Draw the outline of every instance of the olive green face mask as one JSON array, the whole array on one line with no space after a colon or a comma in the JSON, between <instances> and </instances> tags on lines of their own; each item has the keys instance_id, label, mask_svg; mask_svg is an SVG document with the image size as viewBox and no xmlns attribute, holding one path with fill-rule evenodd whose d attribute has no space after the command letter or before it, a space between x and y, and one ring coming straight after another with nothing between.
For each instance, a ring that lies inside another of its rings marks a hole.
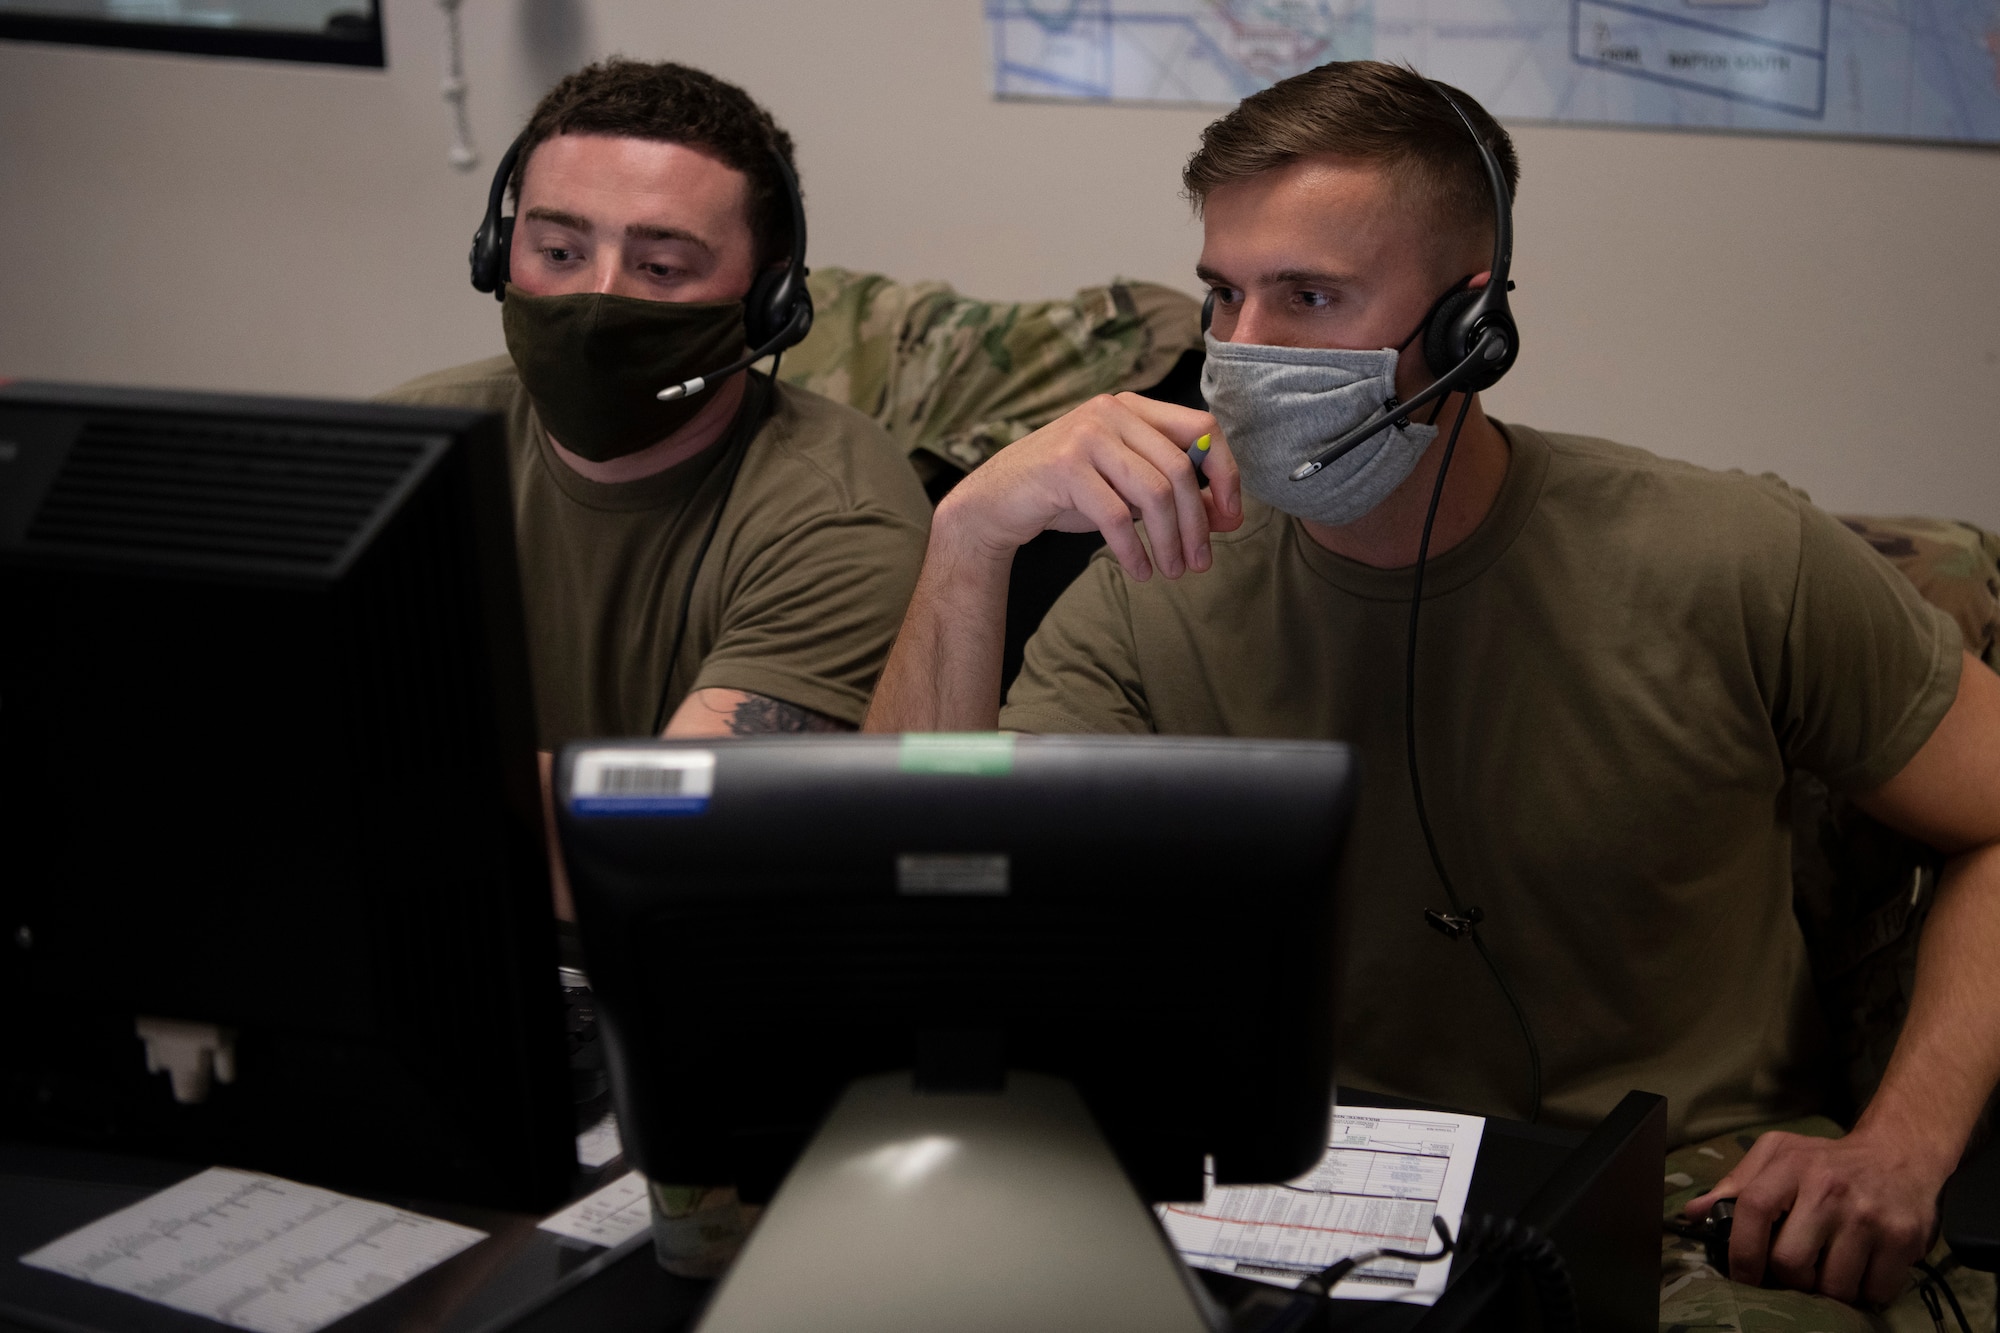
<instances>
[{"instance_id":1,"label":"olive green face mask","mask_svg":"<svg viewBox=\"0 0 2000 1333\"><path fill-rule=\"evenodd\" d=\"M503 325L507 348L545 429L561 446L591 461L602 462L647 448L686 424L709 400L702 394L663 403L655 397L662 388L699 376L740 356L747 346L741 301L686 303L656 301L598 293L534 296L509 286L503 298Z\"/></svg>"}]
</instances>

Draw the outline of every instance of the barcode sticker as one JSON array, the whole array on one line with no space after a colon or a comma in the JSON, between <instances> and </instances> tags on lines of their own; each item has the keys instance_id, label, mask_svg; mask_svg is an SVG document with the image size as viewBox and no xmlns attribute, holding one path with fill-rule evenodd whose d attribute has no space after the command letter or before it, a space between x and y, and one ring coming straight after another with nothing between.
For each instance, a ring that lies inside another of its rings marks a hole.
<instances>
[{"instance_id":1,"label":"barcode sticker","mask_svg":"<svg viewBox=\"0 0 2000 1333\"><path fill-rule=\"evenodd\" d=\"M714 786L715 753L703 750L608 750L588 750L577 757L571 786L571 810L576 815L690 815L704 813Z\"/></svg>"}]
</instances>

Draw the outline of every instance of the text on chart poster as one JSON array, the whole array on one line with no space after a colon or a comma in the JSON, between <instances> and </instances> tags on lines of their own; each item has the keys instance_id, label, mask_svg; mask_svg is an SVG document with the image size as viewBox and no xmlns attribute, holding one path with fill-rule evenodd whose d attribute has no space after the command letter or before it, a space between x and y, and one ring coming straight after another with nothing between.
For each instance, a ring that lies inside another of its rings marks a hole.
<instances>
[{"instance_id":1,"label":"text on chart poster","mask_svg":"<svg viewBox=\"0 0 2000 1333\"><path fill-rule=\"evenodd\" d=\"M1466 90L1501 119L2000 143L2000 0L985 0L998 97L1227 105L1293 74L1334 60L1373 59L1403 63Z\"/></svg>"}]
</instances>

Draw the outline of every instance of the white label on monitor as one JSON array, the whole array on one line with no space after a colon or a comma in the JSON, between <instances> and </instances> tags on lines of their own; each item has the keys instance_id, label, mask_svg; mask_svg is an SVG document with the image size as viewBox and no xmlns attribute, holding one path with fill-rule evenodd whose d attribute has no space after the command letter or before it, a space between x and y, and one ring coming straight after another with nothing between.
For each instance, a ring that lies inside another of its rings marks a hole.
<instances>
[{"instance_id":1,"label":"white label on monitor","mask_svg":"<svg viewBox=\"0 0 2000 1333\"><path fill-rule=\"evenodd\" d=\"M1009 857L1004 854L926 854L900 854L897 859L897 882L899 892L905 895L942 895L1000 896L1009 893L1010 872Z\"/></svg>"},{"instance_id":2,"label":"white label on monitor","mask_svg":"<svg viewBox=\"0 0 2000 1333\"><path fill-rule=\"evenodd\" d=\"M572 776L571 809L576 815L695 815L705 811L714 786L715 752L702 750L603 750L589 750L578 756Z\"/></svg>"}]
</instances>

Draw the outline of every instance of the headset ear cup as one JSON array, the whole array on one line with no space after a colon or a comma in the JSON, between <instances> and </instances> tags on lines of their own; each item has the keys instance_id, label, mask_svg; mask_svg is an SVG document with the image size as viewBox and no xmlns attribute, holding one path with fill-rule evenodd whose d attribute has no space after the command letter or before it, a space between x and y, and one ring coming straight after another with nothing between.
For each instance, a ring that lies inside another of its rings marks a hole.
<instances>
[{"instance_id":1,"label":"headset ear cup","mask_svg":"<svg viewBox=\"0 0 2000 1333\"><path fill-rule=\"evenodd\" d=\"M1482 291L1469 289L1450 294L1440 302L1427 327L1423 342L1423 351L1429 372L1433 378L1442 376L1456 366L1470 354L1472 341L1465 317L1482 295Z\"/></svg>"},{"instance_id":2,"label":"headset ear cup","mask_svg":"<svg viewBox=\"0 0 2000 1333\"><path fill-rule=\"evenodd\" d=\"M470 281L475 290L489 294L495 287L492 271L494 265L492 228L490 223L482 223L473 238L469 253Z\"/></svg>"},{"instance_id":3,"label":"headset ear cup","mask_svg":"<svg viewBox=\"0 0 2000 1333\"><path fill-rule=\"evenodd\" d=\"M745 327L748 344L753 348L764 344L777 335L784 326L790 313L789 288L790 269L767 269L757 274L745 299Z\"/></svg>"},{"instance_id":4,"label":"headset ear cup","mask_svg":"<svg viewBox=\"0 0 2000 1333\"><path fill-rule=\"evenodd\" d=\"M507 216L502 219L498 231L497 245L491 263L491 284L496 296L504 299L504 286L511 281L511 256L512 240L515 229L515 217Z\"/></svg>"},{"instance_id":5,"label":"headset ear cup","mask_svg":"<svg viewBox=\"0 0 2000 1333\"><path fill-rule=\"evenodd\" d=\"M1200 316L1200 329L1204 335L1208 334L1211 325L1216 296L1215 288L1210 288L1202 304Z\"/></svg>"},{"instance_id":6,"label":"headset ear cup","mask_svg":"<svg viewBox=\"0 0 2000 1333\"><path fill-rule=\"evenodd\" d=\"M812 329L816 312L809 287L802 282L796 288L797 295L790 304L788 319L796 322L791 325L791 331L786 346L793 346L804 340Z\"/></svg>"},{"instance_id":7,"label":"headset ear cup","mask_svg":"<svg viewBox=\"0 0 2000 1333\"><path fill-rule=\"evenodd\" d=\"M798 302L806 301L806 328L812 327L812 296L804 283L793 277L791 268L767 268L750 283L750 294L744 297L744 332L750 336L750 346L762 346L786 330L798 314ZM785 346L791 346L807 335L801 330Z\"/></svg>"},{"instance_id":8,"label":"headset ear cup","mask_svg":"<svg viewBox=\"0 0 2000 1333\"><path fill-rule=\"evenodd\" d=\"M496 299L504 299L504 286L510 279L510 259L514 222L512 217L498 219L497 225L483 224L475 235L470 254L471 284L478 292L495 294Z\"/></svg>"},{"instance_id":9,"label":"headset ear cup","mask_svg":"<svg viewBox=\"0 0 2000 1333\"><path fill-rule=\"evenodd\" d=\"M809 287L788 267L759 272L744 300L746 337L750 347L760 347L785 335L782 346L772 350L779 351L797 344L811 328L814 313Z\"/></svg>"}]
</instances>

